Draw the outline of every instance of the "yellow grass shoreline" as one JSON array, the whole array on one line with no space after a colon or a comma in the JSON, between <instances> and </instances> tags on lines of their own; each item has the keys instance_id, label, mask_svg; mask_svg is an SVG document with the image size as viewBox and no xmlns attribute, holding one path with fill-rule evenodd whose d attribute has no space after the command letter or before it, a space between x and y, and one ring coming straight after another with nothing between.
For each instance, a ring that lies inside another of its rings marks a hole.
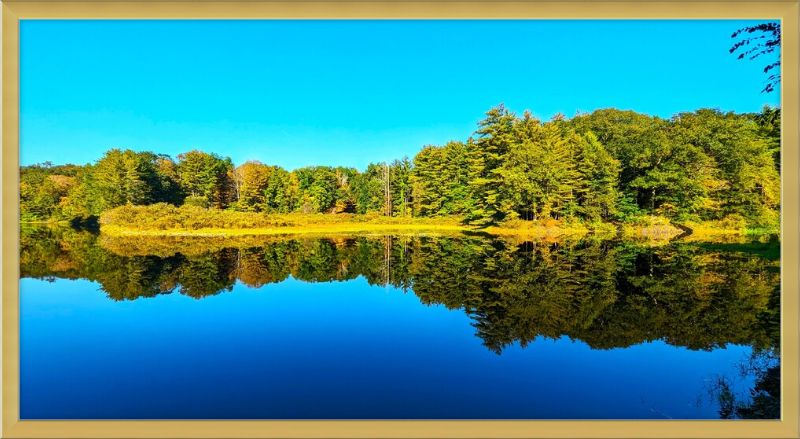
<instances>
[{"instance_id":1,"label":"yellow grass shoreline","mask_svg":"<svg viewBox=\"0 0 800 439\"><path fill-rule=\"evenodd\" d=\"M305 226L279 226L268 228L210 228L188 229L145 230L106 225L101 227L101 233L110 236L191 236L214 237L292 235L318 235L379 234L419 235L469 232L484 233L500 237L523 237L538 238L579 237L591 234L596 234L613 237L621 231L615 227L593 230L579 224L575 226L531 225L523 227L495 226L483 227L455 224L386 224L364 223L340 223L338 224L312 224ZM656 229L645 227L632 234L648 238L670 238L681 234L681 230L673 227L663 227Z\"/></svg>"},{"instance_id":2,"label":"yellow grass shoreline","mask_svg":"<svg viewBox=\"0 0 800 439\"><path fill-rule=\"evenodd\" d=\"M624 222L585 222L574 218L544 219L533 221L511 219L490 225L469 225L462 216L430 217L394 217L375 214L358 215L349 213L331 214L314 214L294 213L265 215L254 212L223 211L192 206L177 207L161 203L147 206L124 205L107 211L98 218L101 233L110 236L201 236L209 237L248 236L377 234L412 235L455 233L477 233L516 239L567 239L587 236L603 239L644 239L652 241L661 241L692 236L696 239L711 240L721 237L745 237L773 233L768 229L749 228L744 218L732 216L718 221L673 223L670 218L648 215L632 218Z\"/></svg>"},{"instance_id":3,"label":"yellow grass shoreline","mask_svg":"<svg viewBox=\"0 0 800 439\"><path fill-rule=\"evenodd\" d=\"M492 226L487 227L453 224L385 224L363 223L343 223L338 224L316 224L304 226L279 226L268 228L221 228L142 230L109 225L102 226L100 230L102 234L112 237L212 237L285 236L322 236L374 234L412 235L416 236L470 233L483 233L498 237L522 239L549 239L580 238L586 236L592 236L608 239L620 238L665 241L681 236L683 240L696 242L709 241L746 239L749 235L745 229L719 229L699 227L689 234L673 226L663 224L637 227L628 225L616 226L610 224L598 229L588 228L582 224L563 226L532 225L524 227Z\"/></svg>"},{"instance_id":4,"label":"yellow grass shoreline","mask_svg":"<svg viewBox=\"0 0 800 439\"><path fill-rule=\"evenodd\" d=\"M340 234L390 232L402 232L418 234L428 232L465 232L482 230L472 226L423 224L364 224L354 223L350 224L295 226L287 226L267 228L251 228L233 229L211 228L191 229L145 230L128 229L116 226L101 226L101 232L111 236L213 236L217 237L234 236L294 235L325 234Z\"/></svg>"}]
</instances>

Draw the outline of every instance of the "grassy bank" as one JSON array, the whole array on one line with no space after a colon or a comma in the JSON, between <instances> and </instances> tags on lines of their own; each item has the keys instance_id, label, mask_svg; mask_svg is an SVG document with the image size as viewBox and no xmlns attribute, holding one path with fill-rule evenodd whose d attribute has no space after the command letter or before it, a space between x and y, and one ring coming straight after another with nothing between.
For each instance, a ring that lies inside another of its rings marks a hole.
<instances>
[{"instance_id":1,"label":"grassy bank","mask_svg":"<svg viewBox=\"0 0 800 439\"><path fill-rule=\"evenodd\" d=\"M349 234L391 232L419 233L426 232L457 232L475 230L473 226L465 225L462 219L457 217L437 218L407 218L376 215L335 214L274 214L268 215L250 212L225 211L194 206L177 207L164 204L147 206L122 206L104 213L100 218L101 229L103 233L116 236L133 235L186 236L190 235L209 236L278 235L293 234Z\"/></svg>"},{"instance_id":2,"label":"grassy bank","mask_svg":"<svg viewBox=\"0 0 800 439\"><path fill-rule=\"evenodd\" d=\"M345 234L384 233L389 232L403 234L422 234L428 232L459 232L477 230L473 227L442 224L382 224L360 223L337 223L337 224L298 226L278 226L270 228L238 228L234 229L224 228L175 229L153 230L140 230L117 226L102 226L100 231L111 236L234 236L287 235L312 235Z\"/></svg>"},{"instance_id":3,"label":"grassy bank","mask_svg":"<svg viewBox=\"0 0 800 439\"><path fill-rule=\"evenodd\" d=\"M763 240L776 235L780 235L780 226L769 226L755 227L748 224L743 219L733 218L727 218L725 219L716 221L694 222L686 222L682 225L692 231L685 239L688 241L705 242L725 242L732 243L737 242L741 243L756 240Z\"/></svg>"},{"instance_id":4,"label":"grassy bank","mask_svg":"<svg viewBox=\"0 0 800 439\"><path fill-rule=\"evenodd\" d=\"M367 215L345 214L265 214L250 212L227 211L191 206L176 207L168 204L158 204L147 206L122 206L108 211L101 216L99 221L103 233L110 236L194 236L217 237L285 235L380 234L412 235L481 232L497 236L519 239L547 239L578 238L587 235L609 239L618 238L629 239L667 240L680 236L696 241L714 241L736 239L779 233L778 229L752 229L743 221L687 222L677 226L664 217L646 216L621 224L596 222L589 223L576 220L508 221L486 227L471 226L459 217L412 218L408 217L389 217L376 214Z\"/></svg>"},{"instance_id":5,"label":"grassy bank","mask_svg":"<svg viewBox=\"0 0 800 439\"><path fill-rule=\"evenodd\" d=\"M297 213L268 215L250 212L225 211L192 206L177 207L164 204L147 206L122 206L104 213L100 219L102 233L112 236L208 236L283 235L361 234L367 233L418 234L465 232L482 232L500 236L516 236L533 238L581 236L597 230L614 235L616 228L613 224L585 224L578 221L510 221L488 227L481 227L467 224L463 218L455 216L426 218L390 217L377 214L358 215L354 214L305 214Z\"/></svg>"}]
</instances>

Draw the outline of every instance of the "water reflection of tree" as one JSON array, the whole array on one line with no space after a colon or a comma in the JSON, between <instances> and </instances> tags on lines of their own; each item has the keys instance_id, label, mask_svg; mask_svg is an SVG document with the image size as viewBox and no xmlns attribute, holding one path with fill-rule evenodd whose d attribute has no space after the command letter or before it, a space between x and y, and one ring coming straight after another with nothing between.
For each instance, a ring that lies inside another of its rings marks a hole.
<instances>
[{"instance_id":1,"label":"water reflection of tree","mask_svg":"<svg viewBox=\"0 0 800 439\"><path fill-rule=\"evenodd\" d=\"M705 386L705 390L710 398L712 403L717 405L720 418L725 419L780 419L781 415L780 397L781 393L781 371L779 354L773 350L755 349L752 353L739 361L737 374L730 374L715 375L708 379ZM741 380L754 379L754 386L742 392L736 390L736 375Z\"/></svg>"},{"instance_id":2,"label":"water reflection of tree","mask_svg":"<svg viewBox=\"0 0 800 439\"><path fill-rule=\"evenodd\" d=\"M737 404L735 410L736 416L742 419L780 419L780 375L781 377L780 364L769 368L759 375L755 387L750 390L751 402Z\"/></svg>"},{"instance_id":3,"label":"water reflection of tree","mask_svg":"<svg viewBox=\"0 0 800 439\"><path fill-rule=\"evenodd\" d=\"M200 256L187 257L179 267L180 273L178 279L180 293L197 299L218 294L223 291L231 291L237 279L233 275L239 250L231 249L225 249L220 251Z\"/></svg>"},{"instance_id":4,"label":"water reflection of tree","mask_svg":"<svg viewBox=\"0 0 800 439\"><path fill-rule=\"evenodd\" d=\"M539 337L556 338L568 336L600 349L623 347L655 340L693 349L711 349L729 344L750 344L763 347L777 346L779 338L779 261L748 253L748 247L742 243L733 252L687 244L650 247L628 242L595 241L556 243L531 242L511 243L478 236L434 237L385 237L230 239L114 239L68 229L28 229L21 235L21 272L23 277L85 279L98 282L112 300L131 300L175 291L197 299L230 290L237 280L254 289L292 277L307 282L344 281L363 276L371 285L389 285L414 292L423 304L462 310L472 318L476 333L488 349L498 353L515 342L525 346Z\"/></svg>"}]
</instances>

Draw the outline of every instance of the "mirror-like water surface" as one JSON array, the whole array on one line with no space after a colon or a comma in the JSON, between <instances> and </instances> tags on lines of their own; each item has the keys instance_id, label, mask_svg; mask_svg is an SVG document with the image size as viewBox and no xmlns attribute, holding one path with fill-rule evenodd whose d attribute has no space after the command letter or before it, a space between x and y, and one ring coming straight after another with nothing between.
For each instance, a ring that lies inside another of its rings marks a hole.
<instances>
[{"instance_id":1,"label":"mirror-like water surface","mask_svg":"<svg viewBox=\"0 0 800 439\"><path fill-rule=\"evenodd\" d=\"M779 245L776 241L731 244L673 243L655 246L644 243L587 240L567 243L503 241L484 236L214 239L115 239L70 229L26 229L21 235L21 418L28 419L682 419L719 418L719 407L704 397L710 376L730 371L741 358L755 352L775 351L779 344ZM746 379L737 382L735 391L744 392L754 384Z\"/></svg>"}]
</instances>

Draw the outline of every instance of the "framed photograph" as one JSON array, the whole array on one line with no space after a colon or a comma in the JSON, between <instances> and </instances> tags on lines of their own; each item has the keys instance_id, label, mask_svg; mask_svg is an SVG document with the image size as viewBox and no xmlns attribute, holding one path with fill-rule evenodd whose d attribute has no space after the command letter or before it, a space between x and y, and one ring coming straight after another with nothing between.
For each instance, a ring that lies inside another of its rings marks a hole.
<instances>
[{"instance_id":1,"label":"framed photograph","mask_svg":"<svg viewBox=\"0 0 800 439\"><path fill-rule=\"evenodd\" d=\"M798 55L798 2L2 2L2 240L2 435L7 438L152 437L800 437L798 374Z\"/></svg>"}]
</instances>

